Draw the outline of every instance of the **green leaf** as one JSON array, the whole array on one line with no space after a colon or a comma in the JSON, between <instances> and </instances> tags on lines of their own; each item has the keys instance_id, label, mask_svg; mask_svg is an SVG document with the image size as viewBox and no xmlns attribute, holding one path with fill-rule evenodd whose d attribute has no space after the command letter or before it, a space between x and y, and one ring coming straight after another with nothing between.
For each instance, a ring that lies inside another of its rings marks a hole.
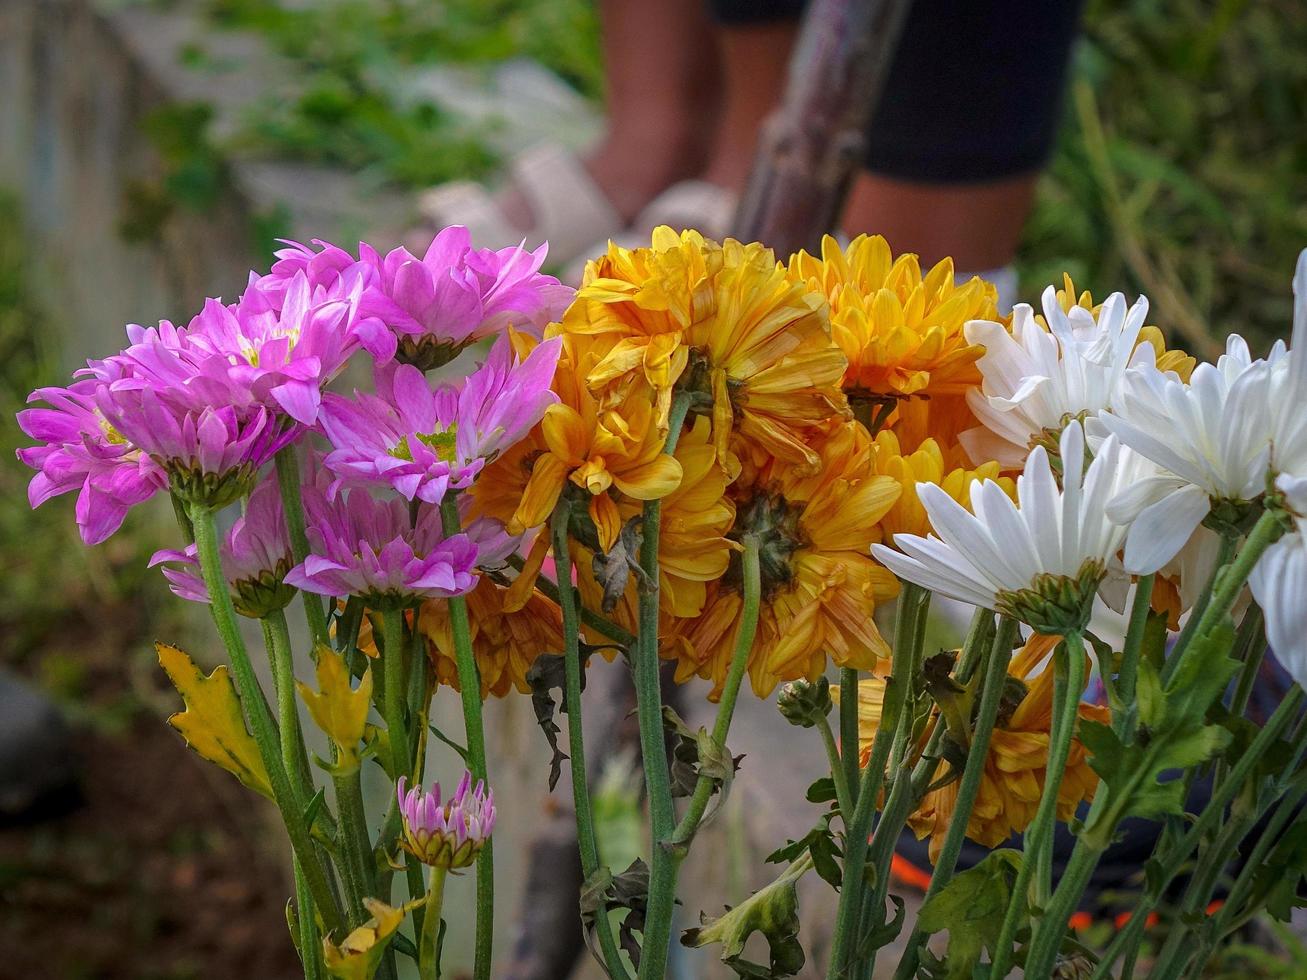
<instances>
[{"instance_id":1,"label":"green leaf","mask_svg":"<svg viewBox=\"0 0 1307 980\"><path fill-rule=\"evenodd\" d=\"M1150 728L1155 729L1162 727L1166 716L1166 700L1159 672L1151 662L1141 659L1138 668L1136 687L1136 695L1139 721Z\"/></svg>"},{"instance_id":2,"label":"green leaf","mask_svg":"<svg viewBox=\"0 0 1307 980\"><path fill-rule=\"evenodd\" d=\"M805 956L798 938L800 925L795 884L798 876L788 870L777 879L716 919L711 919L701 913L701 927L686 930L681 937L682 945L695 948L711 944L720 944L720 961L741 978L784 978L796 975L804 966ZM746 960L743 955L748 939L756 932L765 937L769 950L769 963L765 965Z\"/></svg>"},{"instance_id":3,"label":"green leaf","mask_svg":"<svg viewBox=\"0 0 1307 980\"><path fill-rule=\"evenodd\" d=\"M928 933L948 931L948 947L945 976L950 980L968 980L979 962L982 950L994 951L1011 894L1012 884L1021 866L1022 854L1012 849L1001 849L991 853L977 865L955 876L935 895L923 905L919 913L918 925Z\"/></svg>"}]
</instances>

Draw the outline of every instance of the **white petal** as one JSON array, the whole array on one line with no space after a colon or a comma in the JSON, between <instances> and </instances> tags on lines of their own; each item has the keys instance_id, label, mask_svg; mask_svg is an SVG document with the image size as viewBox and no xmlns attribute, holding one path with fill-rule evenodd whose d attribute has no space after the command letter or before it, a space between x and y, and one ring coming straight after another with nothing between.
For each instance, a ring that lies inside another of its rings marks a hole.
<instances>
[{"instance_id":1,"label":"white petal","mask_svg":"<svg viewBox=\"0 0 1307 980\"><path fill-rule=\"evenodd\" d=\"M1307 685L1307 601L1307 545L1301 533L1295 533L1280 540L1265 553L1250 577L1252 593L1265 613L1267 637L1277 660L1299 685Z\"/></svg>"},{"instance_id":2,"label":"white petal","mask_svg":"<svg viewBox=\"0 0 1307 980\"><path fill-rule=\"evenodd\" d=\"M1170 495L1144 509L1131 525L1125 551L1124 563L1126 570L1134 574L1147 574L1155 572L1177 555L1210 510L1210 502L1205 492L1196 487L1189 486Z\"/></svg>"}]
</instances>

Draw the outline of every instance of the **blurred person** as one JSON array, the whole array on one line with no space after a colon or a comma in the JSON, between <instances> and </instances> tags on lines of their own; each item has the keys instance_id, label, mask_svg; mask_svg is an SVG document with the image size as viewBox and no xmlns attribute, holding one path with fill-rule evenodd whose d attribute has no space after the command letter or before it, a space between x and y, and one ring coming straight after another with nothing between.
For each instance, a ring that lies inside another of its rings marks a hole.
<instances>
[{"instance_id":1,"label":"blurred person","mask_svg":"<svg viewBox=\"0 0 1307 980\"><path fill-rule=\"evenodd\" d=\"M605 63L607 128L603 139L583 159L556 145L535 146L510 162L507 185L496 195L469 181L445 185L423 195L423 213L436 224L466 223L479 243L490 246L549 239L552 263L564 265L602 251L607 238L638 245L657 224L697 228L711 237L725 237L751 169L760 128L779 102L804 0L600 0ZM864 232L884 235L895 252L916 252L926 266L950 255L960 273L984 275L996 284L1005 307L1014 299L1015 279L1011 265L1033 199L1036 180L1053 147L1082 0L1053 0L1039 5L1008 0L939 0L912 4L869 130L865 166L852 187L840 230L851 237Z\"/></svg>"}]
</instances>

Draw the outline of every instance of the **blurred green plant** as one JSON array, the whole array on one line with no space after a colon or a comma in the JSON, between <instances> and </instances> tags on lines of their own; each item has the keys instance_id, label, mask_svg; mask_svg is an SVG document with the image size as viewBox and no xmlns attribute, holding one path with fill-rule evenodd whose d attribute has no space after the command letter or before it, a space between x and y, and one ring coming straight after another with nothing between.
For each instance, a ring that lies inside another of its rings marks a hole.
<instances>
[{"instance_id":1,"label":"blurred green plant","mask_svg":"<svg viewBox=\"0 0 1307 980\"><path fill-rule=\"evenodd\" d=\"M534 57L586 94L597 94L601 76L596 15L588 0L525 0L428 2L424 0L343 0L292 7L258 0L209 0L208 12L217 25L259 32L301 71L293 96L266 99L252 112L241 140L246 148L378 174L382 181L421 187L456 178L483 176L499 162L486 145L485 135L428 101L400 101L385 80L411 66L438 63L484 65L515 56ZM191 51L191 62L202 55Z\"/></svg>"},{"instance_id":2,"label":"blurred green plant","mask_svg":"<svg viewBox=\"0 0 1307 980\"><path fill-rule=\"evenodd\" d=\"M1213 338L1236 329L1265 346L1289 330L1292 298L1287 288L1296 254L1307 242L1307 58L1307 19L1298 0L1091 0L1085 14L1085 35L1077 55L1063 133L1026 230L1019 266L1026 294L1070 271L1079 287L1103 294L1114 288L1146 293L1152 302L1151 319L1196 353L1212 353Z\"/></svg>"},{"instance_id":3,"label":"blurred green plant","mask_svg":"<svg viewBox=\"0 0 1307 980\"><path fill-rule=\"evenodd\" d=\"M154 548L164 546L156 514L132 514L125 529L94 550L82 546L72 515L72 496L61 497L32 512L27 503L27 485L33 472L15 458L15 448L31 443L14 421L29 392L42 385L63 383L57 355L58 330L37 299L29 238L25 234L15 196L0 190L0 567L5 569L4 588L0 590L0 653L8 664L22 663L40 651L42 679L52 691L75 697L87 679L56 653L74 649L90 637L103 644L149 632L165 614L159 606L167 595L156 572L145 565Z\"/></svg>"}]
</instances>

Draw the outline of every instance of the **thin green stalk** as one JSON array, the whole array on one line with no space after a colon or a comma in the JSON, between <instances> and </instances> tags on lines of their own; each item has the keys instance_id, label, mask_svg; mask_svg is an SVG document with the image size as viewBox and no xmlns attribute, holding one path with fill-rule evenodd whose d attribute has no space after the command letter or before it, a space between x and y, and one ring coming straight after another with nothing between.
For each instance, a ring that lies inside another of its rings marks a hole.
<instances>
[{"instance_id":1,"label":"thin green stalk","mask_svg":"<svg viewBox=\"0 0 1307 980\"><path fill-rule=\"evenodd\" d=\"M1223 571L1234 556L1237 542L1230 534L1221 534L1219 549L1214 571L1204 585L1190 610L1189 615L1175 642L1171 659L1164 666L1161 676L1164 681L1168 680L1178 663L1178 655L1187 648L1199 626L1213 598L1216 586Z\"/></svg>"},{"instance_id":2,"label":"thin green stalk","mask_svg":"<svg viewBox=\"0 0 1307 980\"><path fill-rule=\"evenodd\" d=\"M839 767L849 791L849 806L856 806L859 771L859 740L857 707L858 673L855 668L840 668L839 677L840 703L839 708L839 732L840 760Z\"/></svg>"},{"instance_id":3,"label":"thin green stalk","mask_svg":"<svg viewBox=\"0 0 1307 980\"><path fill-rule=\"evenodd\" d=\"M1234 657L1244 663L1231 704L1231 714L1241 718L1245 712L1267 648L1264 631L1264 613L1254 602L1246 612L1235 644Z\"/></svg>"},{"instance_id":4,"label":"thin green stalk","mask_svg":"<svg viewBox=\"0 0 1307 980\"><path fill-rule=\"evenodd\" d=\"M424 926L420 929L419 954L419 980L439 980L439 936L445 884L448 871L445 867L433 866L430 873L430 884L424 908Z\"/></svg>"},{"instance_id":5,"label":"thin green stalk","mask_svg":"<svg viewBox=\"0 0 1307 980\"><path fill-rule=\"evenodd\" d=\"M466 743L469 765L475 779L490 785L488 776L481 694L481 681L472 646L466 599L460 595L448 599L451 631L455 647L455 657L466 730ZM476 863L476 922L474 980L488 980L490 975L493 939L494 890L493 859L493 840L487 840ZM441 502L442 529L445 535L450 536L461 533L462 527L456 494L448 491Z\"/></svg>"},{"instance_id":6,"label":"thin green stalk","mask_svg":"<svg viewBox=\"0 0 1307 980\"><path fill-rule=\"evenodd\" d=\"M754 535L746 534L743 540L743 601L740 621L727 678L717 712L712 732L713 743L719 751L724 748L755 637L759 618L761 601L760 544ZM684 859L714 790L714 779L700 774L687 808L672 837L676 867Z\"/></svg>"},{"instance_id":7,"label":"thin green stalk","mask_svg":"<svg viewBox=\"0 0 1307 980\"><path fill-rule=\"evenodd\" d=\"M1026 909L1029 884L1036 862L1031 860L1032 853L1051 843L1055 824L1059 790L1069 754L1079 706L1085 687L1085 654L1082 635L1073 632L1065 638L1065 656L1058 658L1055 653L1054 670L1065 671L1065 694L1061 701L1055 704L1048 762L1042 796L1034 820L1025 834L1022 861L996 945L990 976L997 978L1005 976L1010 967L1016 931ZM1027 974L1032 977L1040 975L1027 967Z\"/></svg>"},{"instance_id":8,"label":"thin green stalk","mask_svg":"<svg viewBox=\"0 0 1307 980\"><path fill-rule=\"evenodd\" d=\"M1005 687L1017 623L1005 617L996 634L980 695L980 703L955 806L941 851L934 865L930 884L923 901L928 902L951 880L969 823L971 813L983 779L990 740ZM910 936L895 975L903 980L914 976L920 947L927 934L918 926Z\"/></svg>"},{"instance_id":9,"label":"thin green stalk","mask_svg":"<svg viewBox=\"0 0 1307 980\"><path fill-rule=\"evenodd\" d=\"M361 901L361 897L382 897L377 895L376 866L368 833L361 783L361 767L349 773L332 776L339 816L341 832L340 839L345 851L343 866L358 878L359 902L356 906L351 898L350 926L358 926L366 917ZM347 888L351 874L346 873Z\"/></svg>"},{"instance_id":10,"label":"thin green stalk","mask_svg":"<svg viewBox=\"0 0 1307 980\"><path fill-rule=\"evenodd\" d=\"M827 717L821 717L816 726L822 739L830 767L838 804L841 814L849 814L851 819L854 804L850 794L850 785L842 761L841 751L837 745L834 733ZM841 687L841 708L843 705L843 693Z\"/></svg>"},{"instance_id":11,"label":"thin green stalk","mask_svg":"<svg viewBox=\"0 0 1307 980\"><path fill-rule=\"evenodd\" d=\"M176 521L185 543L189 545L194 543L194 531L191 520L187 512L186 504L174 493L169 493Z\"/></svg>"},{"instance_id":12,"label":"thin green stalk","mask_svg":"<svg viewBox=\"0 0 1307 980\"><path fill-rule=\"evenodd\" d=\"M388 729L388 741L396 777L406 776L411 783L414 779L413 762L408 752L409 742L405 700L404 613L402 609L387 609L382 614L382 636L381 671L383 678L382 713Z\"/></svg>"},{"instance_id":13,"label":"thin green stalk","mask_svg":"<svg viewBox=\"0 0 1307 980\"><path fill-rule=\"evenodd\" d=\"M1112 964L1137 941L1148 916L1154 910L1172 881L1181 871L1190 854L1224 816L1224 812L1254 768L1290 721L1296 716L1304 699L1303 689L1294 685L1248 747L1233 766L1225 783L1214 789L1211 799L1178 843L1159 859L1156 865L1166 872L1156 877L1140 898L1126 926L1117 933L1091 976L1091 980L1104 980L1109 976ZM1121 816L1114 808L1108 808L1103 817L1106 827L1087 826L1081 836L1108 842Z\"/></svg>"},{"instance_id":14,"label":"thin green stalk","mask_svg":"<svg viewBox=\"0 0 1307 980\"><path fill-rule=\"evenodd\" d=\"M321 938L311 902L306 903L301 899L297 904L297 918L299 930L298 940L300 948L300 956L305 980L322 980L325 968L322 959L322 951ZM309 896L308 884L298 859L293 859L293 877L296 896Z\"/></svg>"},{"instance_id":15,"label":"thin green stalk","mask_svg":"<svg viewBox=\"0 0 1307 980\"><path fill-rule=\"evenodd\" d=\"M190 519L195 530L197 551L215 625L230 658L233 678L269 780L274 800L281 812L293 852L300 861L307 886L329 932L333 932L342 926L342 916L333 896L330 883L314 849L302 808L297 806L294 792L280 755L278 732L241 636L222 566L213 511L200 503L190 506Z\"/></svg>"},{"instance_id":16,"label":"thin green stalk","mask_svg":"<svg viewBox=\"0 0 1307 980\"><path fill-rule=\"evenodd\" d=\"M1152 595L1155 583L1156 574L1147 574L1138 579L1128 622L1127 632L1123 648L1121 662L1116 681L1116 694L1120 706L1127 707L1134 704L1138 665L1141 654L1143 635L1150 611ZM1122 734L1121 725L1129 713L1123 710L1118 712L1115 719L1118 735Z\"/></svg>"},{"instance_id":17,"label":"thin green stalk","mask_svg":"<svg viewBox=\"0 0 1307 980\"><path fill-rule=\"evenodd\" d=\"M910 690L923 630L917 623L924 620L930 593L905 581L898 599L891 676L887 683L880 725L873 741L868 766L863 771L852 818L846 824L843 876L828 974L831 980L846 976L853 965L862 889L862 875L868 848L868 837L885 773L885 767L896 739Z\"/></svg>"},{"instance_id":18,"label":"thin green stalk","mask_svg":"<svg viewBox=\"0 0 1307 980\"><path fill-rule=\"evenodd\" d=\"M284 615L279 610L260 621L274 681L274 692L278 707L278 729L282 762L291 784L295 804L302 812L312 795L312 782L307 753L300 726L295 692L291 641ZM314 903L298 858L293 858L297 905L301 919L314 920ZM346 867L345 884L350 907L348 921L351 926L356 924L354 910L361 908L362 895L357 878L350 873L352 869ZM321 955L316 945L305 955L313 958ZM301 920L301 934L306 924Z\"/></svg>"},{"instance_id":19,"label":"thin green stalk","mask_svg":"<svg viewBox=\"0 0 1307 980\"><path fill-rule=\"evenodd\" d=\"M601 865L587 774L587 765L584 744L581 692L583 671L579 647L578 598L571 581L572 567L567 535L568 509L564 502L555 510L551 525L559 601L563 624L565 667L564 703L567 714L571 777L579 848L583 874L587 880L598 871ZM606 905L601 902L595 914L595 929L604 962L610 977L622 980L628 976L617 945Z\"/></svg>"},{"instance_id":20,"label":"thin green stalk","mask_svg":"<svg viewBox=\"0 0 1307 980\"><path fill-rule=\"evenodd\" d=\"M581 623L623 647L630 648L634 647L637 641L634 635L584 606L579 606L579 616ZM534 588L556 605L560 605L559 591L555 583L542 576L537 578ZM508 558L508 563L519 571L524 567L524 561L520 555L513 555Z\"/></svg>"},{"instance_id":21,"label":"thin green stalk","mask_svg":"<svg viewBox=\"0 0 1307 980\"><path fill-rule=\"evenodd\" d=\"M1220 568L1215 577L1213 594L1191 635L1209 636L1233 607L1251 572L1264 553L1283 533L1282 517L1276 512L1268 509L1262 513L1234 560ZM1188 646L1183 632L1165 666L1162 679L1168 680L1188 651ZM1196 616L1191 612L1191 622L1186 624L1187 630Z\"/></svg>"},{"instance_id":22,"label":"thin green stalk","mask_svg":"<svg viewBox=\"0 0 1307 980\"><path fill-rule=\"evenodd\" d=\"M653 842L649 890L639 973L640 980L662 980L666 973L675 897L676 866L669 845L676 829L663 724L659 651L659 550L661 502L650 499L643 507L640 565L644 574L639 590L638 615L638 639L633 673L637 704L637 715ZM669 427L664 452L673 455L689 408L690 396L685 391L675 394L669 414Z\"/></svg>"},{"instance_id":23,"label":"thin green stalk","mask_svg":"<svg viewBox=\"0 0 1307 980\"><path fill-rule=\"evenodd\" d=\"M275 458L275 466L292 553L296 563L302 563L309 552L300 484L300 473L297 450L293 444L279 451ZM315 645L330 645L330 636L321 597L313 593L301 590L301 596L307 620Z\"/></svg>"}]
</instances>

